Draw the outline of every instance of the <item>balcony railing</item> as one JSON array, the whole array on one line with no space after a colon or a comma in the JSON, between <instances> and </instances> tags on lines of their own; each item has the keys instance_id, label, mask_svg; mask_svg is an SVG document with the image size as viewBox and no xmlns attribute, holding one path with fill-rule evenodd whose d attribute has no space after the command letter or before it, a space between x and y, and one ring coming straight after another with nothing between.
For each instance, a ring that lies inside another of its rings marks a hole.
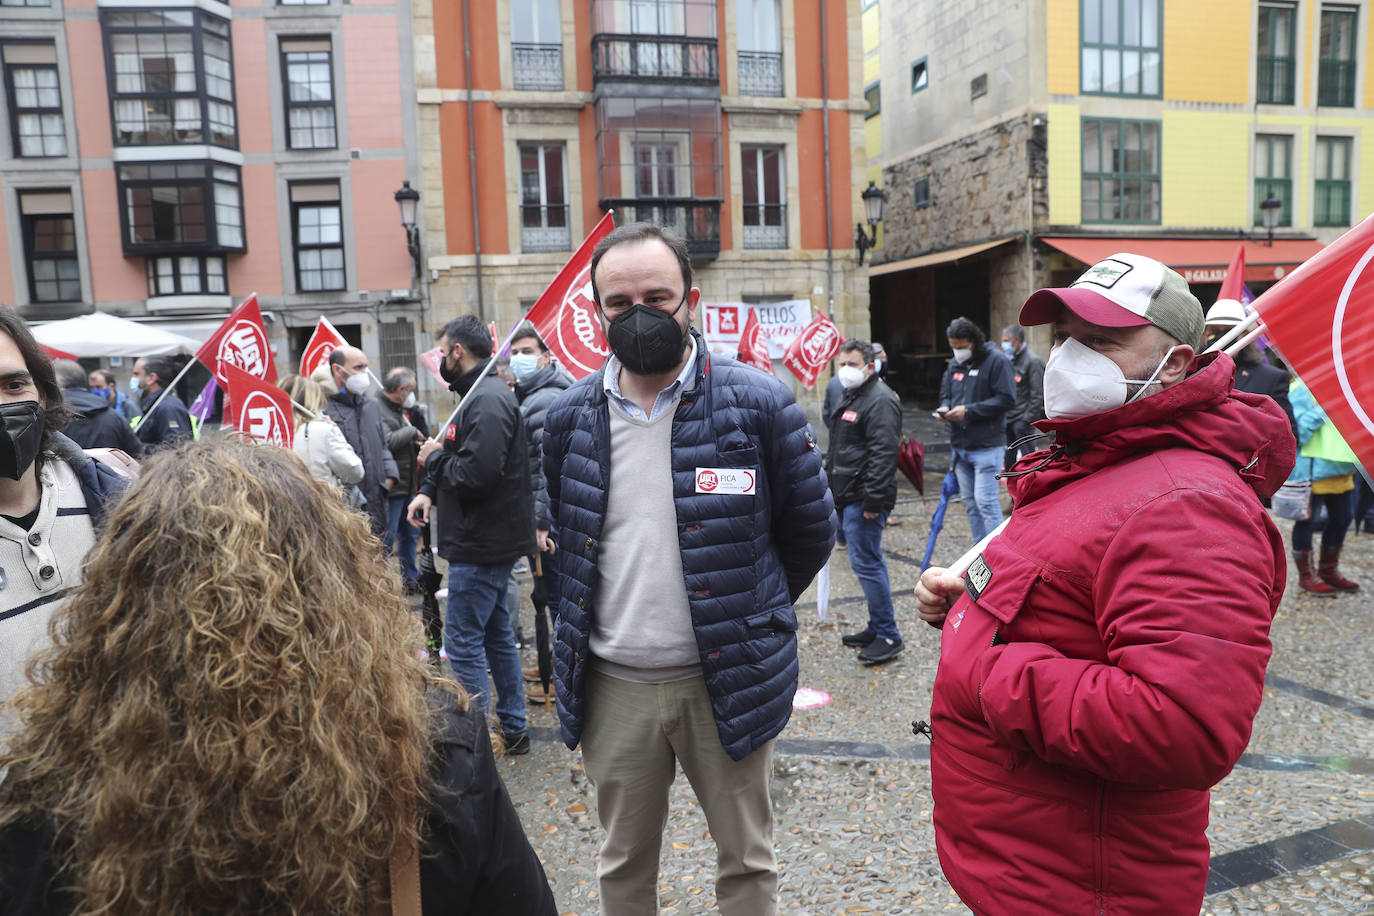
<instances>
[{"instance_id":1,"label":"balcony railing","mask_svg":"<svg viewBox=\"0 0 1374 916\"><path fill-rule=\"evenodd\" d=\"M1354 103L1355 75L1356 69L1354 60L1328 60L1324 59L1319 61L1318 105L1325 107L1353 107Z\"/></svg>"},{"instance_id":2,"label":"balcony railing","mask_svg":"<svg viewBox=\"0 0 1374 916\"><path fill-rule=\"evenodd\" d=\"M595 80L618 79L686 81L709 83L719 83L716 39L707 37L619 34L598 34L593 37L593 71Z\"/></svg>"},{"instance_id":3,"label":"balcony railing","mask_svg":"<svg viewBox=\"0 0 1374 916\"><path fill-rule=\"evenodd\" d=\"M1287 56L1270 56L1260 55L1257 60L1257 99L1258 103L1289 105L1294 103L1294 58Z\"/></svg>"},{"instance_id":4,"label":"balcony railing","mask_svg":"<svg viewBox=\"0 0 1374 916\"><path fill-rule=\"evenodd\" d=\"M745 204L743 212L743 230L742 245L744 249L787 249L786 204Z\"/></svg>"},{"instance_id":5,"label":"balcony railing","mask_svg":"<svg viewBox=\"0 0 1374 916\"><path fill-rule=\"evenodd\" d=\"M647 221L673 230L686 240L689 252L694 261L713 260L720 254L720 230L719 226L720 200L658 198L605 199L599 202L602 209L615 209L626 222Z\"/></svg>"},{"instance_id":6,"label":"balcony railing","mask_svg":"<svg viewBox=\"0 0 1374 916\"><path fill-rule=\"evenodd\" d=\"M739 51L738 56L739 94L747 96L781 97L784 93L784 85L782 65L782 53L775 52Z\"/></svg>"},{"instance_id":7,"label":"balcony railing","mask_svg":"<svg viewBox=\"0 0 1374 916\"><path fill-rule=\"evenodd\" d=\"M567 251L571 249L571 238L568 220L568 205L523 205L522 210L521 242L522 252L546 252Z\"/></svg>"},{"instance_id":8,"label":"balcony railing","mask_svg":"<svg viewBox=\"0 0 1374 916\"><path fill-rule=\"evenodd\" d=\"M518 90L561 91L564 87L562 48L559 44L512 43L512 63L514 88Z\"/></svg>"}]
</instances>

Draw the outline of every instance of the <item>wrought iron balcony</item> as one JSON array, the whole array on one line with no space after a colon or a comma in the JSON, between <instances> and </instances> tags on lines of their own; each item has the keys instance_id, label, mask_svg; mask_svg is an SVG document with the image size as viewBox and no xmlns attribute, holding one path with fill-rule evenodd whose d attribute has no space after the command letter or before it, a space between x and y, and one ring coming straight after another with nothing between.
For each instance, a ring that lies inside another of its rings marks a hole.
<instances>
[{"instance_id":1,"label":"wrought iron balcony","mask_svg":"<svg viewBox=\"0 0 1374 916\"><path fill-rule=\"evenodd\" d=\"M600 200L601 209L616 209L624 222L646 221L671 229L686 239L689 252L694 261L714 260L720 254L720 235L719 218L721 201L696 198L620 198Z\"/></svg>"},{"instance_id":2,"label":"wrought iron balcony","mask_svg":"<svg viewBox=\"0 0 1374 916\"><path fill-rule=\"evenodd\" d=\"M568 221L568 205L522 205L521 247L523 252L554 252L571 250L571 236Z\"/></svg>"},{"instance_id":3,"label":"wrought iron balcony","mask_svg":"<svg viewBox=\"0 0 1374 916\"><path fill-rule=\"evenodd\" d=\"M1257 102L1267 104L1291 105L1294 101L1294 58L1286 56L1274 56L1260 55L1257 59Z\"/></svg>"},{"instance_id":4,"label":"wrought iron balcony","mask_svg":"<svg viewBox=\"0 0 1374 916\"><path fill-rule=\"evenodd\" d=\"M744 204L743 221L742 249L784 249L788 248L787 239L786 204Z\"/></svg>"},{"instance_id":5,"label":"wrought iron balcony","mask_svg":"<svg viewBox=\"0 0 1374 916\"><path fill-rule=\"evenodd\" d=\"M619 79L668 81L677 82L686 81L719 84L717 41L712 37L624 34L598 34L593 37L593 74L597 81Z\"/></svg>"},{"instance_id":6,"label":"wrought iron balcony","mask_svg":"<svg viewBox=\"0 0 1374 916\"><path fill-rule=\"evenodd\" d=\"M1324 107L1354 107L1356 66L1354 60L1343 60L1321 59L1319 63L1318 105Z\"/></svg>"},{"instance_id":7,"label":"wrought iron balcony","mask_svg":"<svg viewBox=\"0 0 1374 916\"><path fill-rule=\"evenodd\" d=\"M512 67L514 88L518 90L561 91L564 87L562 47L558 44L512 43Z\"/></svg>"},{"instance_id":8,"label":"wrought iron balcony","mask_svg":"<svg viewBox=\"0 0 1374 916\"><path fill-rule=\"evenodd\" d=\"M782 53L776 52L739 51L738 56L739 90L740 95L755 96L779 97L784 94L784 82L782 66Z\"/></svg>"}]
</instances>

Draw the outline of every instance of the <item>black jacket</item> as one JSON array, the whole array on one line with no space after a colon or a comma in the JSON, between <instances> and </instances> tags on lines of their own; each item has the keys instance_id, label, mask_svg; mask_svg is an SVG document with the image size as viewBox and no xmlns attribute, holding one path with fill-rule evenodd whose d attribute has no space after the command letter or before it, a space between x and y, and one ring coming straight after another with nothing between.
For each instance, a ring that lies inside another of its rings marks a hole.
<instances>
[{"instance_id":1,"label":"black jacket","mask_svg":"<svg viewBox=\"0 0 1374 916\"><path fill-rule=\"evenodd\" d=\"M896 498L897 453L902 423L900 402L894 392L875 374L857 387L842 394L829 419L829 450L826 469L837 510L852 503L861 503L864 512L892 511Z\"/></svg>"},{"instance_id":2,"label":"black jacket","mask_svg":"<svg viewBox=\"0 0 1374 916\"><path fill-rule=\"evenodd\" d=\"M1268 395L1281 407L1288 418L1296 440L1297 436L1297 426L1292 406L1289 397L1289 375L1276 367L1259 362L1246 366L1237 360L1234 388L1240 391Z\"/></svg>"},{"instance_id":3,"label":"black jacket","mask_svg":"<svg viewBox=\"0 0 1374 916\"><path fill-rule=\"evenodd\" d=\"M339 427L348 443L363 463L364 477L359 485L366 499L373 532L379 536L387 529L388 514L386 478L398 478L399 473L396 462L386 444L380 410L376 402L366 395L357 397L347 392L341 392L330 397L325 404L325 412Z\"/></svg>"},{"instance_id":4,"label":"black jacket","mask_svg":"<svg viewBox=\"0 0 1374 916\"><path fill-rule=\"evenodd\" d=\"M551 363L522 382L517 382L515 389L525 430L531 465L530 475L534 498L536 528L546 530L550 528L547 491L542 470L542 443L544 422L547 411L561 393L573 384L574 379L557 364Z\"/></svg>"},{"instance_id":5,"label":"black jacket","mask_svg":"<svg viewBox=\"0 0 1374 916\"><path fill-rule=\"evenodd\" d=\"M1015 403L1015 385L1010 362L997 346L985 342L980 351L975 351L967 363L960 363L951 358L941 383L940 404L947 407L966 406L967 413L964 420L948 422L952 447L971 449L1005 448L1005 417Z\"/></svg>"},{"instance_id":6,"label":"black jacket","mask_svg":"<svg viewBox=\"0 0 1374 916\"><path fill-rule=\"evenodd\" d=\"M1044 362L1030 350L1029 346L1024 346L1010 358L1015 386L1015 404L1006 415L1005 422L1008 427L1023 429L1032 423L1045 417L1043 390Z\"/></svg>"},{"instance_id":7,"label":"black jacket","mask_svg":"<svg viewBox=\"0 0 1374 916\"><path fill-rule=\"evenodd\" d=\"M488 566L511 561L536 552L528 446L516 397L507 384L493 373L482 375L486 362L461 376L451 387L465 398L454 425L442 431L444 448L428 456L419 492L434 499L438 519L439 553L446 561Z\"/></svg>"},{"instance_id":8,"label":"black jacket","mask_svg":"<svg viewBox=\"0 0 1374 916\"><path fill-rule=\"evenodd\" d=\"M438 726L434 772L434 806L426 818L420 864L421 904L424 913L465 914L502 914L506 916L553 916L558 912L542 866L525 835L520 820L497 769L483 717L475 702L465 713L448 697L436 711ZM50 825L12 825L0 833L0 912L10 916L46 916L73 912L75 902L55 876L50 856L53 837Z\"/></svg>"},{"instance_id":9,"label":"black jacket","mask_svg":"<svg viewBox=\"0 0 1374 916\"><path fill-rule=\"evenodd\" d=\"M386 442L396 464L398 474L390 494L413 494L416 486L416 463L419 447L415 441L416 433L422 434L423 420L417 425L419 406L408 410L397 404L383 394L379 392L375 398L379 410Z\"/></svg>"},{"instance_id":10,"label":"black jacket","mask_svg":"<svg viewBox=\"0 0 1374 916\"><path fill-rule=\"evenodd\" d=\"M112 407L110 401L85 389L74 388L62 390L64 405L74 414L62 432L84 448L118 448L136 458L142 457L144 447L135 434L128 421L120 412Z\"/></svg>"},{"instance_id":11,"label":"black jacket","mask_svg":"<svg viewBox=\"0 0 1374 916\"><path fill-rule=\"evenodd\" d=\"M155 411L148 413L162 391L145 393L141 400L142 416L136 431L137 438L151 451L172 447L193 436L194 432L189 413L185 405L173 391L167 390L166 395Z\"/></svg>"}]
</instances>

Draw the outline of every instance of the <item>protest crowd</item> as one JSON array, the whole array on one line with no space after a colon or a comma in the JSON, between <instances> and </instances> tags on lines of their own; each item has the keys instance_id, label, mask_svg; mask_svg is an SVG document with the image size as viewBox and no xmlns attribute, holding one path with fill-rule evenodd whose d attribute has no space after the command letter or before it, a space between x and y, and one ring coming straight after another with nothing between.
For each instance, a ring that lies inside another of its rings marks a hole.
<instances>
[{"instance_id":1,"label":"protest crowd","mask_svg":"<svg viewBox=\"0 0 1374 916\"><path fill-rule=\"evenodd\" d=\"M1225 298L1205 311L1181 275L1151 258L1122 251L1067 285L1032 293L1014 325L995 330L958 316L944 330L949 356L932 416L949 452L937 511L961 501L972 536L951 566L924 564L915 591L895 594L882 540L900 523L899 493L938 465L917 469L882 345L816 316L779 361L808 389L831 372L815 425L748 324L734 354L716 353L696 327L701 296L684 239L649 222L614 226L608 215L580 249L606 351L599 363L563 350L549 330L568 291L554 286L507 335L466 313L436 328L434 400L424 366L378 364L322 318L297 370L280 376L267 343L234 350L221 328L193 357L214 379L189 407L176 388L183 366L166 355L141 355L123 386L112 371L49 355L22 320L0 309L0 846L0 914L192 912L555 914L556 873L539 857L501 775L515 757L560 751L531 722L541 706L561 743L579 754L600 826L596 900L607 916L657 913L670 793L679 768L703 814L715 852L715 906L728 916L778 913L787 892L775 848L774 766L801 680L798 607L843 555L860 587L863 626L831 641L848 664L883 673L917 639L939 640L931 706L916 725L928 750L936 850L944 880L974 913L1198 913L1208 881L1208 795L1245 753L1263 696L1272 622L1286 587L1338 602L1371 587L1340 564L1349 530L1374 531L1367 448L1329 395L1332 384L1283 359L1280 313ZM1046 326L1054 342L1045 359L1027 345L1027 329ZM229 317L263 326L254 296ZM918 610L899 621L897 598Z\"/></svg>"}]
</instances>

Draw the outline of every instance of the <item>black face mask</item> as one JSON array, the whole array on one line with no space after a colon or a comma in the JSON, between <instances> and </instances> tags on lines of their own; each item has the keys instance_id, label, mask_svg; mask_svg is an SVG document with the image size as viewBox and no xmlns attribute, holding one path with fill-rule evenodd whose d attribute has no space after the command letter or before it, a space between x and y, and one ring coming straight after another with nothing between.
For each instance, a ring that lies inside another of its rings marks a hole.
<instances>
[{"instance_id":1,"label":"black face mask","mask_svg":"<svg viewBox=\"0 0 1374 916\"><path fill-rule=\"evenodd\" d=\"M676 321L676 315L685 303L685 297L676 309L669 313L640 304L636 304L609 323L607 339L614 354L631 373L642 375L654 375L669 371L677 366L682 357L688 334Z\"/></svg>"},{"instance_id":2,"label":"black face mask","mask_svg":"<svg viewBox=\"0 0 1374 916\"><path fill-rule=\"evenodd\" d=\"M463 373L460 366L456 365L450 370L446 356L441 356L439 363L439 372L442 379L446 383L451 387Z\"/></svg>"},{"instance_id":3,"label":"black face mask","mask_svg":"<svg viewBox=\"0 0 1374 916\"><path fill-rule=\"evenodd\" d=\"M45 425L45 416L42 406L36 401L24 401L0 406L0 475L18 481L34 461L40 449Z\"/></svg>"}]
</instances>

